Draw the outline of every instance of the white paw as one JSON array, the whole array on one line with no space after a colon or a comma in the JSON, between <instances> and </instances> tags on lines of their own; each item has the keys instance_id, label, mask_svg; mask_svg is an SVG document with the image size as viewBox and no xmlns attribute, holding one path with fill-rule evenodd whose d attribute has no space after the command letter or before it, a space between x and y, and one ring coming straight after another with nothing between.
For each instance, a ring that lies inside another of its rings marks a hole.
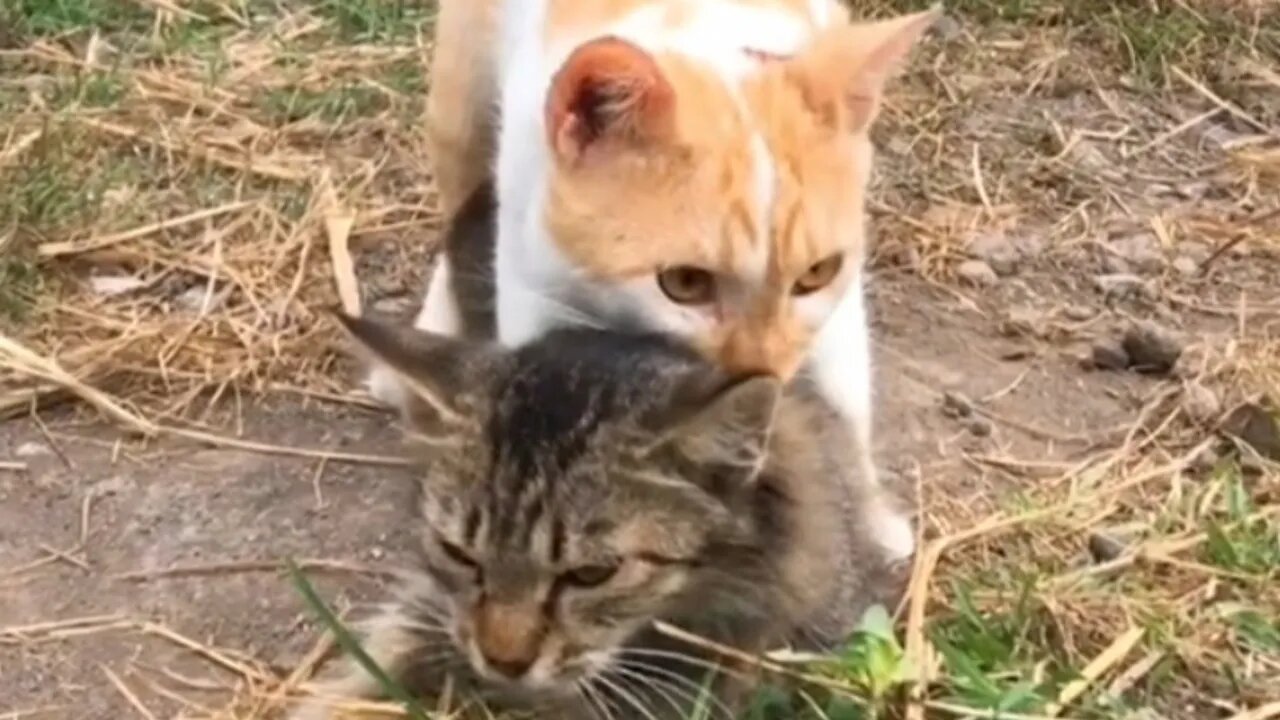
<instances>
[{"instance_id":1,"label":"white paw","mask_svg":"<svg viewBox=\"0 0 1280 720\"><path fill-rule=\"evenodd\" d=\"M386 367L378 366L371 371L365 381L365 387L374 399L391 407L399 407L403 404L404 396L404 391L394 372Z\"/></svg>"},{"instance_id":2,"label":"white paw","mask_svg":"<svg viewBox=\"0 0 1280 720\"><path fill-rule=\"evenodd\" d=\"M867 519L870 525L871 537L884 549L888 562L895 562L906 559L914 553L916 544L915 533L910 520L907 516L896 509L885 499L881 499L868 509Z\"/></svg>"}]
</instances>

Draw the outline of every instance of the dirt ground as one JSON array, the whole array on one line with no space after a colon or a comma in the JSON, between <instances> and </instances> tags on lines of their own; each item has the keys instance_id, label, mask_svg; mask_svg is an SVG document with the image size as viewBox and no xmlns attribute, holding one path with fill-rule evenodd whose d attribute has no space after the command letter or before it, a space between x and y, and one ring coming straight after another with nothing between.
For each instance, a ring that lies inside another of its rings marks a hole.
<instances>
[{"instance_id":1,"label":"dirt ground","mask_svg":"<svg viewBox=\"0 0 1280 720\"><path fill-rule=\"evenodd\" d=\"M1035 14L1036 3L959 2L890 97L871 208L876 234L870 265L880 466L917 513L924 541L896 619L903 644L926 667L928 692L901 701L907 717L985 717L997 705L1019 717L1261 719L1280 715L1280 444L1273 403L1280 400L1280 86L1280 40L1250 3L1207 36L1204 3L1159 3L1166 15L1129 8L1094 20ZM398 447L393 419L352 395L355 374L313 312L343 290L343 253L350 251L364 305L407 312L419 290L437 225L417 121L422 87L414 36L421 18L333 11L331 2L256 5L238 22L103 16L104 45L67 20L30 11L24 35L0 35L0 110L13 109L13 132L0 132L0 167L18 166L0 201L18 220L0 226L0 338L20 341L38 360L0 346L0 480L0 718L267 718L305 675L321 633L279 566L286 557L301 562L331 605L358 615L409 556L414 530L405 471L377 462ZM84 402L86 385L104 389L124 413L113 421ZM149 32L167 43L161 52L121 49ZM1121 341L1140 322L1159 337L1138 347ZM130 417L157 423L157 438L139 439ZM354 225L335 232L333 207L344 202ZM1173 367L1143 366L1154 347ZM1254 413L1252 430L1239 425L1239 406Z\"/></svg>"}]
</instances>

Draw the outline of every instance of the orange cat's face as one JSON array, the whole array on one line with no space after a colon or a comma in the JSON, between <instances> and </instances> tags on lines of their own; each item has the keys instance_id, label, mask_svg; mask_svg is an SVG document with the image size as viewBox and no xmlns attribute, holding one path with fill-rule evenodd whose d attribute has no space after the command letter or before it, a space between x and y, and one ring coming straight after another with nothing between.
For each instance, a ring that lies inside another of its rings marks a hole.
<instances>
[{"instance_id":1,"label":"orange cat's face","mask_svg":"<svg viewBox=\"0 0 1280 720\"><path fill-rule=\"evenodd\" d=\"M550 236L570 263L605 294L597 303L640 320L647 326L685 336L730 370L769 373L788 379L799 367L815 335L856 280L864 249L863 206L873 156L866 132L877 111L883 79L933 18L921 14L882 23L848 26L829 31L799 56L763 63L756 74L732 85L713 71L673 55L651 55L619 39L601 39L580 47L553 81L547 105L547 123L554 159L544 219Z\"/></svg>"}]
</instances>

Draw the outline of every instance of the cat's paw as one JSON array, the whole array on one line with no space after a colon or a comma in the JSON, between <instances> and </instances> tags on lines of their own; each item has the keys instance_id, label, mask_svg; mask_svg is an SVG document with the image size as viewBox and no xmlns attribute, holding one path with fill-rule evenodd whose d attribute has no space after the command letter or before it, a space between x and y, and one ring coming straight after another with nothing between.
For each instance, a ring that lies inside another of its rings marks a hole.
<instances>
[{"instance_id":1,"label":"cat's paw","mask_svg":"<svg viewBox=\"0 0 1280 720\"><path fill-rule=\"evenodd\" d=\"M900 511L886 498L882 498L868 506L866 519L869 525L871 537L884 551L886 560L891 563L907 559L915 552L916 546L915 532L909 517Z\"/></svg>"},{"instance_id":2,"label":"cat's paw","mask_svg":"<svg viewBox=\"0 0 1280 720\"><path fill-rule=\"evenodd\" d=\"M383 366L376 366L366 377L364 385L369 394L377 401L391 407L399 407L403 404L404 392L400 382L392 370Z\"/></svg>"}]
</instances>

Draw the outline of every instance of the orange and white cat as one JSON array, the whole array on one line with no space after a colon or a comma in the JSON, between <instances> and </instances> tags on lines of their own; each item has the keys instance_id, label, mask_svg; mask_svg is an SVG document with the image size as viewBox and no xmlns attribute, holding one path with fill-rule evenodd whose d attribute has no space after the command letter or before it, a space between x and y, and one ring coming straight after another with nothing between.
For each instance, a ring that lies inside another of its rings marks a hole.
<instances>
[{"instance_id":1,"label":"orange and white cat","mask_svg":"<svg viewBox=\"0 0 1280 720\"><path fill-rule=\"evenodd\" d=\"M427 126L444 212L450 216L491 173L497 178L498 230L494 260L497 333L503 344L521 344L557 324L574 323L655 329L685 337L729 370L790 377L803 367L814 373L829 401L844 412L866 476L875 482L870 448L872 383L863 293L864 197L873 158L867 131L877 115L885 82L939 13L936 9L877 22L853 22L837 0L440 0ZM439 333L457 333L460 313L449 289L451 265L445 256L433 271L418 327ZM890 556L905 557L915 549L910 521L891 507L867 508L867 517ZM374 393L386 397L388 385L373 378Z\"/></svg>"}]
</instances>

